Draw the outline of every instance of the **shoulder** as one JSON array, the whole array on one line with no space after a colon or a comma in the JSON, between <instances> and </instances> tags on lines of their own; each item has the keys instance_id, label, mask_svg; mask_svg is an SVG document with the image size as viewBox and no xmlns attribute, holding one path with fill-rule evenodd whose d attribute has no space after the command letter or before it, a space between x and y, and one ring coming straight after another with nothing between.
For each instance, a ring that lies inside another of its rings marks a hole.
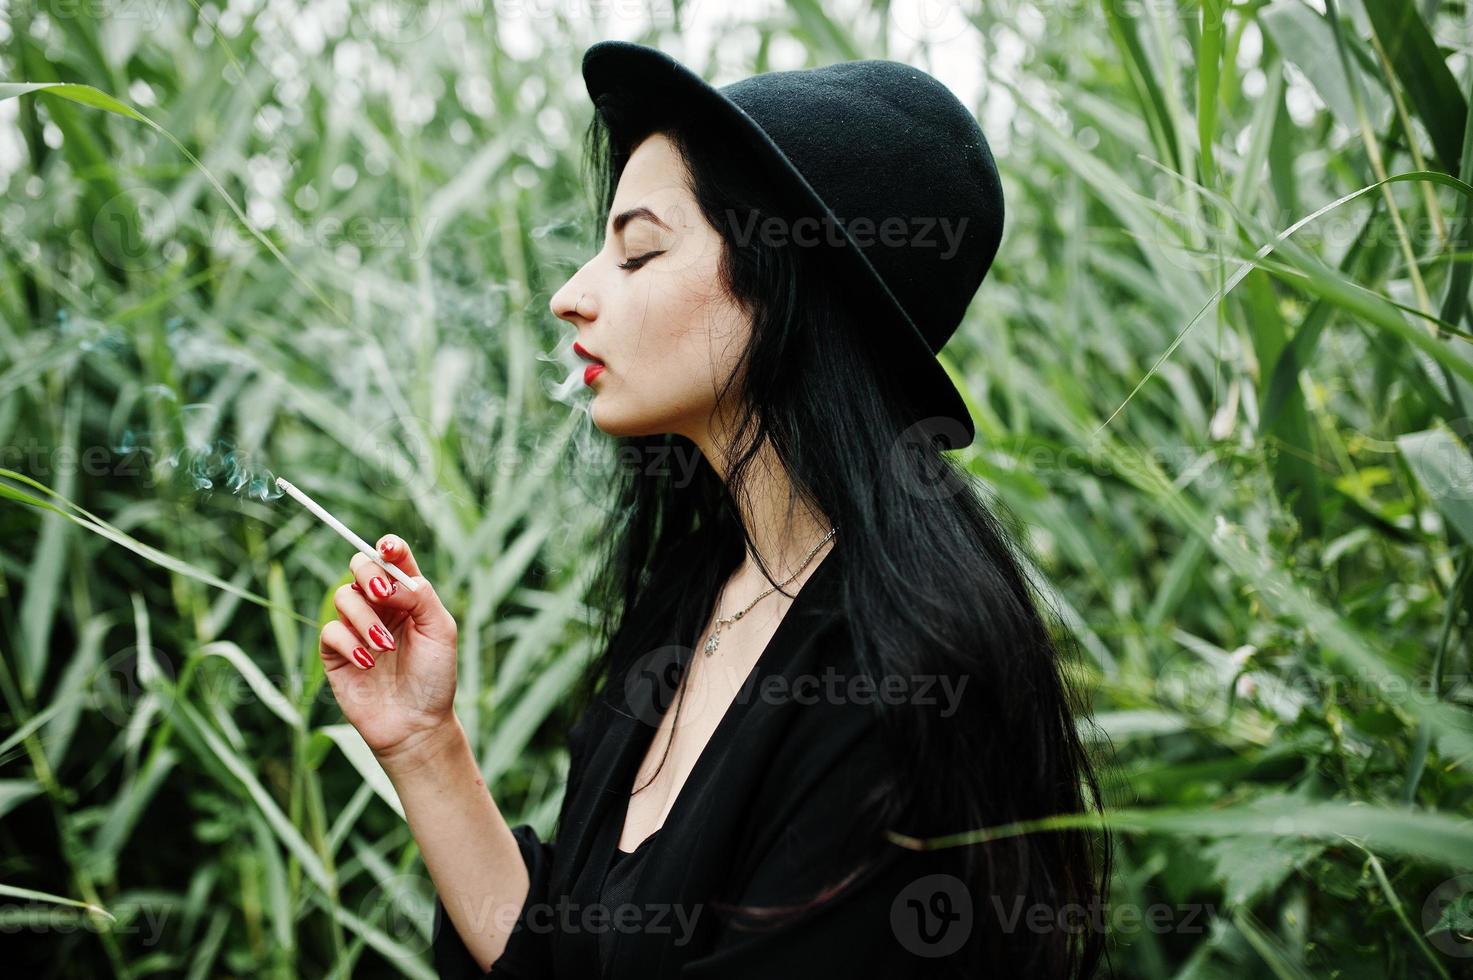
<instances>
[{"instance_id":1,"label":"shoulder","mask_svg":"<svg viewBox=\"0 0 1473 980\"><path fill-rule=\"evenodd\" d=\"M865 666L848 623L837 608L826 605L822 609L810 607L811 621L803 638L802 651L785 668L764 678L770 689L765 693L770 703L784 703L789 740L830 755L873 747L882 740L883 706L875 695L876 683Z\"/></svg>"},{"instance_id":2,"label":"shoulder","mask_svg":"<svg viewBox=\"0 0 1473 980\"><path fill-rule=\"evenodd\" d=\"M863 814L876 809L900 777L882 706L868 696L847 626L840 620L831 620L806 639L804 652L784 669L766 675L755 695L767 709L749 744L753 750L763 750L765 767L758 806L774 817L771 825L792 827L812 819L838 821L836 827L854 827Z\"/></svg>"}]
</instances>

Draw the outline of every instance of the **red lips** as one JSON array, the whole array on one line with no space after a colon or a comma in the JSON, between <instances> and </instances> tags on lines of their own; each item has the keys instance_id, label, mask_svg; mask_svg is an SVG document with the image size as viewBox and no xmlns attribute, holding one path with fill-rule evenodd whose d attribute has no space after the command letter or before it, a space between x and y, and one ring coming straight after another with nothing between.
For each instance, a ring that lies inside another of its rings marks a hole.
<instances>
[{"instance_id":1,"label":"red lips","mask_svg":"<svg viewBox=\"0 0 1473 980\"><path fill-rule=\"evenodd\" d=\"M592 354L578 342L574 342L572 346L573 351L581 358L591 361L584 369L584 378L585 384L592 384L593 380L601 374L607 367L599 358Z\"/></svg>"}]
</instances>

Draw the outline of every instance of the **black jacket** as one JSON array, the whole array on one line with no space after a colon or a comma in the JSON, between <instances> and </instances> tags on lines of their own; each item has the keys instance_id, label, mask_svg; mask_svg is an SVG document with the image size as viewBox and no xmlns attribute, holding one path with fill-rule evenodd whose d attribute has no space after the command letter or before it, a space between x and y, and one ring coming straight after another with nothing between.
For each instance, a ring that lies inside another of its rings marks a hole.
<instances>
[{"instance_id":1,"label":"black jacket","mask_svg":"<svg viewBox=\"0 0 1473 980\"><path fill-rule=\"evenodd\" d=\"M872 818L888 764L875 705L854 694L847 680L856 673L851 642L837 608L841 553L834 548L808 578L689 774L656 838L650 842L630 903L623 911L599 906L600 888L621 834L630 788L673 686L640 680L675 675L692 653L668 638L614 676L569 733L570 771L554 842L541 840L527 823L513 827L529 871L532 889L508 945L489 973L480 971L436 897L433 960L441 978L624 978L939 977L946 957L974 926L971 898L955 876L960 849L922 853L885 841ZM860 874L828 905L772 929L725 909L728 904L772 906L806 902L857 868ZM611 969L601 970L597 954L600 929L617 929Z\"/></svg>"}]
</instances>

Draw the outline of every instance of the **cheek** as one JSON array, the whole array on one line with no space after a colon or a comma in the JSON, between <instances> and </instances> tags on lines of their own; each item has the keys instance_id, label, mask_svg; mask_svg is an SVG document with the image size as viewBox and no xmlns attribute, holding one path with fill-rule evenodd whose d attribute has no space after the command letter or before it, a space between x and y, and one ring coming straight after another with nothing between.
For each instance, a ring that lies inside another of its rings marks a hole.
<instances>
[{"instance_id":1,"label":"cheek","mask_svg":"<svg viewBox=\"0 0 1473 980\"><path fill-rule=\"evenodd\" d=\"M715 281L715 270L692 270L681 274L682 284L672 296L665 313L653 326L653 332L662 348L662 360L677 370L691 385L706 395L731 371L739 357L747 335L741 312Z\"/></svg>"},{"instance_id":2,"label":"cheek","mask_svg":"<svg viewBox=\"0 0 1473 980\"><path fill-rule=\"evenodd\" d=\"M635 276L616 321L620 326L618 378L608 388L603 410L608 421L617 418L639 427L658 428L679 418L699 418L714 406L716 390L734 368L750 329L747 316L718 285L719 237L694 260L658 270L653 262L645 275Z\"/></svg>"},{"instance_id":3,"label":"cheek","mask_svg":"<svg viewBox=\"0 0 1473 980\"><path fill-rule=\"evenodd\" d=\"M670 373L672 369L684 376L710 375L718 368L728 369L739 354L745 335L740 311L716 282L716 263L703 261L685 265L671 271L653 269L631 301L627 322L630 326L628 348L639 372Z\"/></svg>"}]
</instances>

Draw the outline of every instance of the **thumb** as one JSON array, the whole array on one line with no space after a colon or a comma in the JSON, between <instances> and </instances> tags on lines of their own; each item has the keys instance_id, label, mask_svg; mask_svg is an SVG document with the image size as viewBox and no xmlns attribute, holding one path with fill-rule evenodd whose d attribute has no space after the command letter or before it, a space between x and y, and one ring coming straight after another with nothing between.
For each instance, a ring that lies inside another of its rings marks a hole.
<instances>
[{"instance_id":1,"label":"thumb","mask_svg":"<svg viewBox=\"0 0 1473 980\"><path fill-rule=\"evenodd\" d=\"M391 590L390 599L400 599L403 609L417 628L430 633L446 634L453 640L456 629L454 620L432 584L422 575L415 575L410 578L419 587L415 591L401 585L397 592Z\"/></svg>"}]
</instances>

